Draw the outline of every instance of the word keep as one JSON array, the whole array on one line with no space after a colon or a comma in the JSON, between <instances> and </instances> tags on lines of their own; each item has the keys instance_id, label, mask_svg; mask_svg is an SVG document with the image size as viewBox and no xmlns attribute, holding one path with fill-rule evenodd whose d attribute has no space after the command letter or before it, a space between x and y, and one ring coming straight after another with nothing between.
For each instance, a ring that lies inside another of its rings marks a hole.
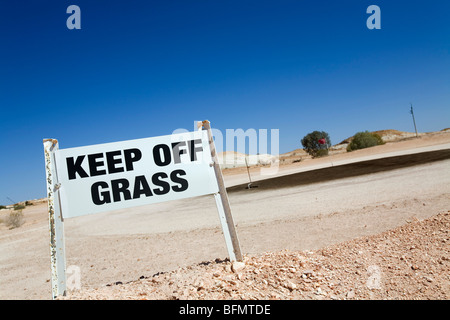
<instances>
[{"instance_id":1,"label":"word keep","mask_svg":"<svg viewBox=\"0 0 450 320\"><path fill-rule=\"evenodd\" d=\"M77 177L84 178L134 170L134 163L138 161L142 158L142 151L136 148L112 151L103 153L96 153L85 155L81 155L75 158L71 157L66 158L67 169L69 180L77 179ZM159 144L153 147L153 159L155 164L162 167L168 165L173 162L176 163L181 163L181 155L185 154L189 156L190 161L197 161L197 153L203 151L201 144L201 139L196 139L187 141L175 142L170 145L163 144ZM83 166L86 158L89 170L85 170Z\"/></svg>"}]
</instances>

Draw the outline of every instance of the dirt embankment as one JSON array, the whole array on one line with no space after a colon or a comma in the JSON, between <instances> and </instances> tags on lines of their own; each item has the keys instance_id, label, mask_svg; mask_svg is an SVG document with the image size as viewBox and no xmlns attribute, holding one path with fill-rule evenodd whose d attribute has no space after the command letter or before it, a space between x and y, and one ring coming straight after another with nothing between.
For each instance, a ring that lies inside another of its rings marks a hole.
<instances>
[{"instance_id":1,"label":"dirt embankment","mask_svg":"<svg viewBox=\"0 0 450 320\"><path fill-rule=\"evenodd\" d=\"M62 299L195 299L313 299L433 299L446 300L450 298L450 210L421 221L416 219L403 226L373 236L363 237L314 251L280 251L245 257L243 263L225 261L218 259L139 279L128 283L116 283L100 288L74 292Z\"/></svg>"}]
</instances>

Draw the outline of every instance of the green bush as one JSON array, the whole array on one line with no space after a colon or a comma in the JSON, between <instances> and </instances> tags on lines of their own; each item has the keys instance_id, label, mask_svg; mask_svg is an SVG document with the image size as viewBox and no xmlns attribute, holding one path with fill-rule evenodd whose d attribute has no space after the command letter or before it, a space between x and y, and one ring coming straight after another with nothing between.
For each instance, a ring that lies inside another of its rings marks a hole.
<instances>
[{"instance_id":1,"label":"green bush","mask_svg":"<svg viewBox=\"0 0 450 320\"><path fill-rule=\"evenodd\" d=\"M313 131L305 136L301 141L305 151L309 154L314 158L323 156L328 155L328 149L331 145L331 141L329 136L327 132L321 131ZM320 144L319 141L321 139L326 139L326 144Z\"/></svg>"},{"instance_id":2,"label":"green bush","mask_svg":"<svg viewBox=\"0 0 450 320\"><path fill-rule=\"evenodd\" d=\"M366 148L378 145L381 145L385 143L379 135L375 133L371 133L367 131L363 131L365 132L359 132L355 134L351 142L348 144L347 149L348 152L355 150Z\"/></svg>"},{"instance_id":3,"label":"green bush","mask_svg":"<svg viewBox=\"0 0 450 320\"><path fill-rule=\"evenodd\" d=\"M20 210L25 209L25 205L21 204L15 204L14 206L14 210Z\"/></svg>"}]
</instances>

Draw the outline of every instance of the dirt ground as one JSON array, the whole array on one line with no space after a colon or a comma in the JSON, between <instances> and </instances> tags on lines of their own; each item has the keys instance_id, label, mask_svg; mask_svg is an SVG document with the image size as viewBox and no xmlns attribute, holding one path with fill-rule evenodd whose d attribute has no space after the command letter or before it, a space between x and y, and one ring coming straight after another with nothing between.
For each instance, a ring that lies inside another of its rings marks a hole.
<instances>
[{"instance_id":1,"label":"dirt ground","mask_svg":"<svg viewBox=\"0 0 450 320\"><path fill-rule=\"evenodd\" d=\"M450 171L450 132L443 132L348 153L337 153L321 159L303 159L297 162L294 154L280 165L277 175L268 178L258 175L260 168L250 169L258 188L246 189L248 176L245 168L226 169L224 173L239 239L245 257L243 263L230 264L213 197L208 196L68 219L64 221L67 266L76 273L68 273L69 280L80 279L80 283L68 283L73 289L65 299L410 299L448 299L450 294L449 247ZM49 234L46 202L38 202L24 210L25 223L19 228L11 229L0 223L0 299L51 299ZM1 210L0 217L4 222L9 210ZM401 155L395 153L403 150L421 151Z\"/></svg>"},{"instance_id":2,"label":"dirt ground","mask_svg":"<svg viewBox=\"0 0 450 320\"><path fill-rule=\"evenodd\" d=\"M181 300L218 300L228 299L251 300L281 300L294 299L317 300L329 299L336 300L347 300L362 299L367 300L384 299L407 300L420 299L446 300L450 298L450 233L450 210L424 220L414 219L405 225L377 235L362 237L313 251L292 251L286 250L255 255L246 255L243 262L233 262L217 259L186 267L125 283L117 282L101 288L73 292L63 299L86 299Z\"/></svg>"}]
</instances>

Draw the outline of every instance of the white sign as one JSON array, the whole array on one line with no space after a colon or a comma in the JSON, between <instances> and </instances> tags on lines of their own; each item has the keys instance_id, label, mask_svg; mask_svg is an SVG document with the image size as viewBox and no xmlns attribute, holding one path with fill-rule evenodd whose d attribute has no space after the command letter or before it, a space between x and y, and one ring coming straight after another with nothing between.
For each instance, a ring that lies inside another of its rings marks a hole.
<instances>
[{"instance_id":1,"label":"white sign","mask_svg":"<svg viewBox=\"0 0 450 320\"><path fill-rule=\"evenodd\" d=\"M67 218L142 205L209 194L214 194L221 224L230 259L239 261L243 259L232 217L228 197L219 164L209 121L198 122L199 131L150 138L64 149L60 150L56 139L43 139L44 147L50 235L52 294L53 298L66 294L67 284L65 261L64 228L63 217Z\"/></svg>"},{"instance_id":2,"label":"white sign","mask_svg":"<svg viewBox=\"0 0 450 320\"><path fill-rule=\"evenodd\" d=\"M56 150L55 156L61 203L62 217L67 218L142 205L203 195L217 193L219 189L213 167L210 147L206 130L119 142Z\"/></svg>"}]
</instances>

